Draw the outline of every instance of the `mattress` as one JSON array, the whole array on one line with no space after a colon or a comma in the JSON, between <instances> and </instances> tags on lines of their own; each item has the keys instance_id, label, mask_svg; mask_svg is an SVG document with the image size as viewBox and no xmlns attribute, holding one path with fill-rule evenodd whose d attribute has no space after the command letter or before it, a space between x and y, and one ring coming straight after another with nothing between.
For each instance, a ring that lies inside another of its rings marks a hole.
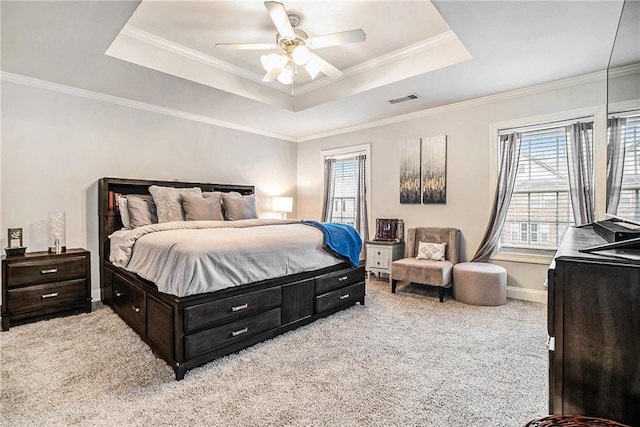
<instances>
[{"instance_id":1,"label":"mattress","mask_svg":"<svg viewBox=\"0 0 640 427\"><path fill-rule=\"evenodd\" d=\"M318 269L341 263L341 259L323 250L323 236L319 230L294 220L276 220L253 219L233 221L183 221L149 225L130 230L120 230L109 236L111 244L110 262L155 283L159 291L180 297L198 294Z\"/></svg>"}]
</instances>

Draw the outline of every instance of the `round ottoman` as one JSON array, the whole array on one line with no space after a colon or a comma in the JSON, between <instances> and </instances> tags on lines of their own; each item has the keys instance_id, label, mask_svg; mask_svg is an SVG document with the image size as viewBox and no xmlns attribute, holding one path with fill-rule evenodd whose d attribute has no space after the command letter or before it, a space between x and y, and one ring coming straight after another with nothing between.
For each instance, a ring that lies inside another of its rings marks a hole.
<instances>
[{"instance_id":1,"label":"round ottoman","mask_svg":"<svg viewBox=\"0 0 640 427\"><path fill-rule=\"evenodd\" d=\"M507 274L506 269L500 266L493 264L477 262L464 262L453 265L453 295L456 300L467 304L489 306L502 305L506 303L506 294Z\"/></svg>"}]
</instances>

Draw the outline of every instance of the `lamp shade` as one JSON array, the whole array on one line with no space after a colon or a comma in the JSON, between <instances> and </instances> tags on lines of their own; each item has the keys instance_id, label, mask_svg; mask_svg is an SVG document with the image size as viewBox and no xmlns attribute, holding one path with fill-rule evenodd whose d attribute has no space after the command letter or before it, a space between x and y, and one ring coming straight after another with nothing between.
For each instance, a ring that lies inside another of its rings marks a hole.
<instances>
[{"instance_id":1,"label":"lamp shade","mask_svg":"<svg viewBox=\"0 0 640 427\"><path fill-rule=\"evenodd\" d=\"M275 212L289 212L289 213L293 211L293 197L273 197L272 202L272 210Z\"/></svg>"}]
</instances>

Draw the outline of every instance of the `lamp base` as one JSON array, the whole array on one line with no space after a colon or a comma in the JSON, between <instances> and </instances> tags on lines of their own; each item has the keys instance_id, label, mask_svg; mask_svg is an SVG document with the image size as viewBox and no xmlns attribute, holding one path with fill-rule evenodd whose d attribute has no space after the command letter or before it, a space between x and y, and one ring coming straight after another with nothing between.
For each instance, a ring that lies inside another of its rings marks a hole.
<instances>
[{"instance_id":1,"label":"lamp base","mask_svg":"<svg viewBox=\"0 0 640 427\"><path fill-rule=\"evenodd\" d=\"M53 247L49 247L48 250L49 253L53 253L57 254L66 252L66 246L57 246Z\"/></svg>"}]
</instances>

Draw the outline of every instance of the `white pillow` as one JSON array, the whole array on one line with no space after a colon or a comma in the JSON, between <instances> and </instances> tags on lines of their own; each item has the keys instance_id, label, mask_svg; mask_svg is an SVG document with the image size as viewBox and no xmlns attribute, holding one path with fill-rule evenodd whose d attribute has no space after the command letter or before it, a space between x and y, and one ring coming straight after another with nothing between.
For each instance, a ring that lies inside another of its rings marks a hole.
<instances>
[{"instance_id":1,"label":"white pillow","mask_svg":"<svg viewBox=\"0 0 640 427\"><path fill-rule=\"evenodd\" d=\"M123 223L123 228L128 229L130 228L130 219L128 209L128 205L126 197L118 197L117 200L118 205L122 223Z\"/></svg>"},{"instance_id":2,"label":"white pillow","mask_svg":"<svg viewBox=\"0 0 640 427\"><path fill-rule=\"evenodd\" d=\"M445 260L446 243L441 243L421 242L420 240L418 250L417 259L425 259L441 261Z\"/></svg>"}]
</instances>

